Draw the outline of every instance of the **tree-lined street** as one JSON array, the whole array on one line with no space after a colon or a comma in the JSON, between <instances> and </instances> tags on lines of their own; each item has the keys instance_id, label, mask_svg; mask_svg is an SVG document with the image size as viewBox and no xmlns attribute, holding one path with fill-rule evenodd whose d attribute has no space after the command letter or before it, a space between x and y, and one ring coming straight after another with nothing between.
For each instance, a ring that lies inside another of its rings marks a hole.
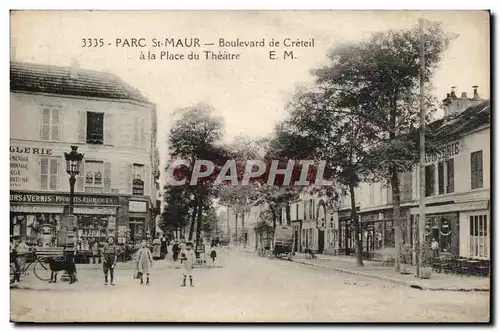
<instances>
[{"instance_id":1,"label":"tree-lined street","mask_svg":"<svg viewBox=\"0 0 500 332\"><path fill-rule=\"evenodd\" d=\"M27 289L13 289L11 293L11 319L26 321L120 321L124 322L137 321L161 322L182 321L274 321L383 322L432 321L439 322L488 321L489 294L482 292L446 292L422 291L380 280L340 273L331 270L301 265L293 262L258 257L254 254L236 251L220 253L222 268L195 268L195 288L181 288L181 270L168 268L169 262L158 261L153 269L151 286L141 286L132 278L133 270L122 264L117 271L117 287L105 286L100 268L79 270L79 282L73 285L62 283L54 285L44 284L30 275L23 284ZM33 284L33 290L29 289L28 284Z\"/></svg>"}]
</instances>

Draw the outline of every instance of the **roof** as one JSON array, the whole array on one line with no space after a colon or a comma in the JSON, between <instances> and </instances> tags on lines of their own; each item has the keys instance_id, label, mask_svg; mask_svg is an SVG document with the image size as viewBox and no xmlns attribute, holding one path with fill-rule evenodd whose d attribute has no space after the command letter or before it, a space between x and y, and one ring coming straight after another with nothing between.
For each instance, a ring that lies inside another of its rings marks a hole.
<instances>
[{"instance_id":1,"label":"roof","mask_svg":"<svg viewBox=\"0 0 500 332\"><path fill-rule=\"evenodd\" d=\"M78 77L71 77L71 67L67 67L28 63L10 62L10 87L11 91L35 92L86 97L106 98L120 100L130 100L145 103L152 103L136 89L126 83L119 77L111 73L89 70L78 68Z\"/></svg>"},{"instance_id":2,"label":"roof","mask_svg":"<svg viewBox=\"0 0 500 332\"><path fill-rule=\"evenodd\" d=\"M465 134L490 123L491 119L490 101L488 100L476 105L469 107L462 112L453 114L435 121L429 124L429 127L435 130L441 134L445 134L451 136L459 136Z\"/></svg>"}]
</instances>

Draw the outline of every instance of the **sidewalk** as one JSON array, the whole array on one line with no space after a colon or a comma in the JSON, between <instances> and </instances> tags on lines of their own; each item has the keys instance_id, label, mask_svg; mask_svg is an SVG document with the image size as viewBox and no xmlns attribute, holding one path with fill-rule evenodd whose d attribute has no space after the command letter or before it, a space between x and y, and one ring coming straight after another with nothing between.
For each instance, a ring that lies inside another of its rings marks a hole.
<instances>
[{"instance_id":1,"label":"sidewalk","mask_svg":"<svg viewBox=\"0 0 500 332\"><path fill-rule=\"evenodd\" d=\"M364 267L357 267L355 257L343 256L317 255L317 259L306 259L303 253L297 253L292 260L295 263L330 269L341 272L384 280L392 281L392 282L424 290L443 291L490 291L490 278L471 276L464 276L440 273L433 272L430 279L420 279L416 278L414 268L411 274L405 275L395 272L393 266L383 266L381 262L369 261L364 261Z\"/></svg>"}]
</instances>

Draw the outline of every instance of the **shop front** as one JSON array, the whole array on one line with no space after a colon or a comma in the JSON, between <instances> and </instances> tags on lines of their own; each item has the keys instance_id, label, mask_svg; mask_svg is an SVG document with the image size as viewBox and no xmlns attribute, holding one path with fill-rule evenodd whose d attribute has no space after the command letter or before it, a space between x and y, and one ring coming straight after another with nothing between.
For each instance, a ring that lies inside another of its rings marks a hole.
<instances>
[{"instance_id":1,"label":"shop front","mask_svg":"<svg viewBox=\"0 0 500 332\"><path fill-rule=\"evenodd\" d=\"M134 199L129 199L128 206L128 227L128 237L130 242L134 245L139 245L142 240L148 240L148 231L147 224L149 207L148 206L148 201L144 200Z\"/></svg>"},{"instance_id":2,"label":"shop front","mask_svg":"<svg viewBox=\"0 0 500 332\"><path fill-rule=\"evenodd\" d=\"M29 245L46 246L57 246L57 233L60 228L64 207L69 205L69 194L65 193L30 192L10 191L10 226L11 235L25 237ZM74 194L74 212L77 222L77 250L88 250L92 242L102 242L108 234L114 234L116 226L116 218L118 203L118 197L114 196L102 195Z\"/></svg>"},{"instance_id":3,"label":"shop front","mask_svg":"<svg viewBox=\"0 0 500 332\"><path fill-rule=\"evenodd\" d=\"M449 253L457 257L462 257L480 259L489 259L489 235L489 200L480 201L446 204L426 207L425 224L425 228L424 233L426 246L430 247L433 240L438 242L440 254ZM413 223L417 223L414 228L418 230L418 207L411 210L411 219Z\"/></svg>"}]
</instances>

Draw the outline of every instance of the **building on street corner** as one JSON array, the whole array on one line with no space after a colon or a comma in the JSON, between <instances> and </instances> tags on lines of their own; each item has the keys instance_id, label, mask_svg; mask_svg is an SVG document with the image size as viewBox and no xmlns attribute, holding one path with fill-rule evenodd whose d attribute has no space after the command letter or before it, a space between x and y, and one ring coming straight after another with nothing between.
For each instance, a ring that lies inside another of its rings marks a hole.
<instances>
[{"instance_id":1,"label":"building on street corner","mask_svg":"<svg viewBox=\"0 0 500 332\"><path fill-rule=\"evenodd\" d=\"M436 155L427 155L425 176L426 190L426 225L425 234L427 244L434 239L439 243L440 251L463 257L490 260L490 254L491 206L490 179L490 126L491 120L490 101L479 98L478 87L474 86L473 98L468 98L466 93L462 93L461 97L457 97L453 89L443 101L445 116L429 125L452 134L453 141L443 141L441 152ZM291 223L297 238L297 251L302 251L307 248L319 253L339 255L355 255L355 234L351 214L351 205L349 196L342 196L336 207L326 208L323 198L304 194L296 201L292 202L290 207ZM377 259L377 251L395 248L392 189L384 183L362 183L355 190L357 215L361 225L363 256L367 259ZM401 206L400 215L403 233L403 243L415 246L417 234L416 228L419 210L419 168L415 167L414 171L400 174L400 194Z\"/></svg>"},{"instance_id":2,"label":"building on street corner","mask_svg":"<svg viewBox=\"0 0 500 332\"><path fill-rule=\"evenodd\" d=\"M120 243L125 243L127 236L134 244L154 232L154 222L157 212L156 192L159 173L156 143L156 106L135 89L113 74L81 69L75 64L70 67L62 67L15 62L10 63L11 124L10 157L10 210L11 234L25 236L29 241L47 245L55 241L64 207L69 204L69 183L65 165L64 153L70 151L70 146L76 145L84 157L75 185L74 212L77 218L78 247L86 250L90 242L105 240L106 235L114 235Z\"/></svg>"}]
</instances>

